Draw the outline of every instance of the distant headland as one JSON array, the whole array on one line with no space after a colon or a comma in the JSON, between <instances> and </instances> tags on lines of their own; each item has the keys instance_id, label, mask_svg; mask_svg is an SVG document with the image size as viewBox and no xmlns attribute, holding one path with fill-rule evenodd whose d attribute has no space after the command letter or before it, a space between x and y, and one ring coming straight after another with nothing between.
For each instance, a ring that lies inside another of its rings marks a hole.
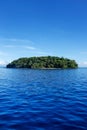
<instances>
[{"instance_id":1,"label":"distant headland","mask_svg":"<svg viewBox=\"0 0 87 130\"><path fill-rule=\"evenodd\" d=\"M64 69L73 68L78 68L78 65L75 60L72 60L67 58L52 56L43 56L39 57L35 57L25 58L20 58L16 60L13 61L6 66L8 68L24 68L39 69L50 69L55 68L53 69L58 68Z\"/></svg>"}]
</instances>

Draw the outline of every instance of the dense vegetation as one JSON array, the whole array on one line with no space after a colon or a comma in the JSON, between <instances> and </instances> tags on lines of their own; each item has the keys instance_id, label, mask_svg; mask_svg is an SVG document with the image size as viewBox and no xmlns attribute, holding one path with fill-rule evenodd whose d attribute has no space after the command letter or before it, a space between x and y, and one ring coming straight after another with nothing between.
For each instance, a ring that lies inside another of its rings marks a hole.
<instances>
[{"instance_id":1,"label":"dense vegetation","mask_svg":"<svg viewBox=\"0 0 87 130\"><path fill-rule=\"evenodd\" d=\"M50 56L44 56L40 57L36 57L26 58L21 58L17 60L12 61L12 62L7 65L7 68L77 68L78 66L76 62L74 61L76 60L72 60L65 58L61 57L60 59L60 57Z\"/></svg>"}]
</instances>

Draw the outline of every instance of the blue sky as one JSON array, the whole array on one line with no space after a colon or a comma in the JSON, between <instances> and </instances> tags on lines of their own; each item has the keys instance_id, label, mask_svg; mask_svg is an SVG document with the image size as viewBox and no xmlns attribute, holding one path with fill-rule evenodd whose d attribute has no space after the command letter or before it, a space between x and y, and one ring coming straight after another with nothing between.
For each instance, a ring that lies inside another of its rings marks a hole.
<instances>
[{"instance_id":1,"label":"blue sky","mask_svg":"<svg viewBox=\"0 0 87 130\"><path fill-rule=\"evenodd\" d=\"M87 66L87 0L3 0L1 1L0 2L0 64L5 64L11 61L20 57L41 56L46 55L61 56L76 60L78 62L79 66Z\"/></svg>"}]
</instances>

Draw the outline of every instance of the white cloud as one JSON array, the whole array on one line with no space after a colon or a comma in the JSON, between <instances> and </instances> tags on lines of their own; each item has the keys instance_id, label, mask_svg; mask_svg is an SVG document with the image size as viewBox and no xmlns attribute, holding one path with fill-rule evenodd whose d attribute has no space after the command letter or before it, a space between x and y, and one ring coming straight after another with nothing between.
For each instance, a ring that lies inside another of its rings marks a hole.
<instances>
[{"instance_id":1,"label":"white cloud","mask_svg":"<svg viewBox=\"0 0 87 130\"><path fill-rule=\"evenodd\" d=\"M86 61L82 63L85 65L87 65L87 61Z\"/></svg>"},{"instance_id":2,"label":"white cloud","mask_svg":"<svg viewBox=\"0 0 87 130\"><path fill-rule=\"evenodd\" d=\"M86 61L79 63L79 66L83 67L87 67L87 61Z\"/></svg>"},{"instance_id":3,"label":"white cloud","mask_svg":"<svg viewBox=\"0 0 87 130\"><path fill-rule=\"evenodd\" d=\"M7 62L5 61L0 60L0 66L3 66L7 64Z\"/></svg>"},{"instance_id":4,"label":"white cloud","mask_svg":"<svg viewBox=\"0 0 87 130\"><path fill-rule=\"evenodd\" d=\"M2 47L9 48L17 48L15 47L20 48L31 50L35 50L36 48L32 46L27 46L19 45L15 45L7 44L9 45L5 45Z\"/></svg>"},{"instance_id":5,"label":"white cloud","mask_svg":"<svg viewBox=\"0 0 87 130\"><path fill-rule=\"evenodd\" d=\"M6 41L15 42L19 42L30 43L34 43L30 40L24 39L20 39L12 38L14 39L8 38L0 38L1 41Z\"/></svg>"},{"instance_id":6,"label":"white cloud","mask_svg":"<svg viewBox=\"0 0 87 130\"><path fill-rule=\"evenodd\" d=\"M13 39L9 38L11 39L5 38L1 39L0 37L0 41L2 44L0 46L2 49L3 50L4 50L8 53L5 53L1 51L0 52L0 56L4 58L2 59L0 63L2 64L5 62L2 61L5 57L6 60L10 58L11 56L14 60L16 56L21 56L19 57L23 56L21 57L30 55L32 56L35 55L33 56L37 55L36 56L52 55L52 53L46 52L44 51L46 50L42 50L36 47L32 44L33 42L29 40L23 39ZM14 52L16 53L13 53Z\"/></svg>"},{"instance_id":7,"label":"white cloud","mask_svg":"<svg viewBox=\"0 0 87 130\"><path fill-rule=\"evenodd\" d=\"M34 50L37 48L30 46L24 46L25 49Z\"/></svg>"}]
</instances>

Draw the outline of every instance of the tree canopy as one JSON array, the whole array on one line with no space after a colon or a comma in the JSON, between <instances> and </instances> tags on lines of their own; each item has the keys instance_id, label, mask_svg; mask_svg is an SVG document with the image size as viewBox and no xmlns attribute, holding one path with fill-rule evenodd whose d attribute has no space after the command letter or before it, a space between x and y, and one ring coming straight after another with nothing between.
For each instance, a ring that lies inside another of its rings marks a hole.
<instances>
[{"instance_id":1,"label":"tree canopy","mask_svg":"<svg viewBox=\"0 0 87 130\"><path fill-rule=\"evenodd\" d=\"M60 57L50 56L43 56L39 57L35 57L25 58L20 58L16 60L13 61L6 66L8 68L29 68L36 69L43 68L41 69L48 68L60 68L64 69L69 68L77 68L78 66L78 65L75 60L71 60L67 58Z\"/></svg>"}]
</instances>

